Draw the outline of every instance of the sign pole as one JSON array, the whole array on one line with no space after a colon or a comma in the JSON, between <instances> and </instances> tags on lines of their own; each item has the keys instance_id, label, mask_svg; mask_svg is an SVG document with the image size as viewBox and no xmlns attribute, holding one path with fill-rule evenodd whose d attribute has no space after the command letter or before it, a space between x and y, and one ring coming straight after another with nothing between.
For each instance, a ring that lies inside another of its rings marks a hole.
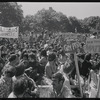
<instances>
[{"instance_id":1,"label":"sign pole","mask_svg":"<svg viewBox=\"0 0 100 100\"><path fill-rule=\"evenodd\" d=\"M100 88L100 67L99 69L99 74L98 81L97 92L96 98L99 98Z\"/></svg>"},{"instance_id":2,"label":"sign pole","mask_svg":"<svg viewBox=\"0 0 100 100\"><path fill-rule=\"evenodd\" d=\"M74 57L76 69L77 76L79 85L81 96L82 98L83 96L81 85L80 80L80 75L78 65L77 56L75 51L74 56Z\"/></svg>"}]
</instances>

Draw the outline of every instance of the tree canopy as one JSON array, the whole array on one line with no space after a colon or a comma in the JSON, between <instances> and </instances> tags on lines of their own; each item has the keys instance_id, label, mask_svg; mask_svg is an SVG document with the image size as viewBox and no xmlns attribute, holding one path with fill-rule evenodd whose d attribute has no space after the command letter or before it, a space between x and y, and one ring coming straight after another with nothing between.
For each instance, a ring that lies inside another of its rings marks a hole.
<instances>
[{"instance_id":1,"label":"tree canopy","mask_svg":"<svg viewBox=\"0 0 100 100\"><path fill-rule=\"evenodd\" d=\"M85 33L96 32L100 32L100 17L98 16L91 16L87 18L84 18L83 20L78 19L74 16L67 17L67 15L65 15L61 12L59 12L55 11L52 7L49 7L49 9L44 9L44 8L40 10L35 14L27 15L24 17L23 14L23 10L21 9L21 5L17 5L19 4L16 2L1 2L0 5L0 25L1 25L5 27L19 26L20 28L20 32L29 31L38 32L42 32L46 30L51 33L60 32L64 33L67 32L72 32Z\"/></svg>"}]
</instances>

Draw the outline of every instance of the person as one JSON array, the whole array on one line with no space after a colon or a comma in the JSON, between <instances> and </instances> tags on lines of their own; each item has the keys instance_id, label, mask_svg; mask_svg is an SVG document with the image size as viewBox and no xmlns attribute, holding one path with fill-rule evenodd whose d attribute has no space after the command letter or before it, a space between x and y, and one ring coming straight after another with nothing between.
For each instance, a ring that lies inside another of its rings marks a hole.
<instances>
[{"instance_id":1,"label":"person","mask_svg":"<svg viewBox=\"0 0 100 100\"><path fill-rule=\"evenodd\" d=\"M29 68L25 69L25 73L30 77L36 82L38 79L40 73L39 72L39 64L37 60L36 59L36 55L35 54L31 52L31 53L28 54L29 62L28 67ZM40 69L41 69L41 68L40 67Z\"/></svg>"},{"instance_id":2,"label":"person","mask_svg":"<svg viewBox=\"0 0 100 100\"><path fill-rule=\"evenodd\" d=\"M27 94L28 88L27 89L28 84L25 78L21 78L17 80L16 80L13 85L13 90L8 97L9 98L33 98L31 96Z\"/></svg>"},{"instance_id":3,"label":"person","mask_svg":"<svg viewBox=\"0 0 100 100\"><path fill-rule=\"evenodd\" d=\"M60 58L61 59L59 59L62 64L66 62L67 58L67 56L65 54L64 50L60 50L59 54Z\"/></svg>"},{"instance_id":4,"label":"person","mask_svg":"<svg viewBox=\"0 0 100 100\"><path fill-rule=\"evenodd\" d=\"M39 62L42 68L43 72L42 73L44 74L45 67L47 63L47 57L46 50L42 50L40 54L40 58Z\"/></svg>"},{"instance_id":5,"label":"person","mask_svg":"<svg viewBox=\"0 0 100 100\"><path fill-rule=\"evenodd\" d=\"M6 53L2 53L1 56L2 60L3 58L4 66L6 64L7 60L7 54Z\"/></svg>"},{"instance_id":6,"label":"person","mask_svg":"<svg viewBox=\"0 0 100 100\"><path fill-rule=\"evenodd\" d=\"M79 70L80 74L84 79L87 78L88 79L89 72L90 65L89 64L91 63L88 63L85 59L84 61L85 57L85 54L80 54L82 53L78 54L77 53L78 60ZM88 66L88 65L89 65L89 66Z\"/></svg>"},{"instance_id":7,"label":"person","mask_svg":"<svg viewBox=\"0 0 100 100\"><path fill-rule=\"evenodd\" d=\"M11 55L8 60L8 63L3 67L2 72L5 70L7 70L5 69L10 66L7 65L9 65L15 68L15 65L16 67L19 63L19 58L17 54L11 54Z\"/></svg>"},{"instance_id":8,"label":"person","mask_svg":"<svg viewBox=\"0 0 100 100\"><path fill-rule=\"evenodd\" d=\"M21 63L14 68L16 68L16 72L14 77L12 78L13 82L16 80L21 79L19 78L24 78L29 81L29 82L30 86L29 84L30 90L34 90L34 89L36 86L35 82L33 82L35 81L26 75L28 74L25 74L25 67L23 63Z\"/></svg>"},{"instance_id":9,"label":"person","mask_svg":"<svg viewBox=\"0 0 100 100\"><path fill-rule=\"evenodd\" d=\"M29 65L28 53L26 51L24 54L23 52L20 60L20 62L23 62L25 66L25 69L29 68L28 64Z\"/></svg>"},{"instance_id":10,"label":"person","mask_svg":"<svg viewBox=\"0 0 100 100\"><path fill-rule=\"evenodd\" d=\"M6 69L4 71L0 79L0 98L7 98L10 93L11 93L12 89L12 77L14 76L15 72L15 71L14 67L13 67L9 65L8 65Z\"/></svg>"},{"instance_id":11,"label":"person","mask_svg":"<svg viewBox=\"0 0 100 100\"><path fill-rule=\"evenodd\" d=\"M1 77L3 66L4 68L5 63L3 59L2 58L1 56L0 59L0 77Z\"/></svg>"},{"instance_id":12,"label":"person","mask_svg":"<svg viewBox=\"0 0 100 100\"><path fill-rule=\"evenodd\" d=\"M48 57L48 61L45 68L45 76L50 79L52 78L52 75L58 71L58 65L57 67L55 61L56 63L56 57L55 52L54 54L53 52L49 54Z\"/></svg>"},{"instance_id":13,"label":"person","mask_svg":"<svg viewBox=\"0 0 100 100\"><path fill-rule=\"evenodd\" d=\"M54 74L53 73L52 79L53 83L52 81L53 89L54 90L52 94L51 92L51 97L56 98L72 98L73 97L71 92L68 88L64 83L65 79L62 73L58 72Z\"/></svg>"},{"instance_id":14,"label":"person","mask_svg":"<svg viewBox=\"0 0 100 100\"><path fill-rule=\"evenodd\" d=\"M39 63L44 66L46 66L47 62L47 55L46 50L42 50L40 54L40 58Z\"/></svg>"}]
</instances>

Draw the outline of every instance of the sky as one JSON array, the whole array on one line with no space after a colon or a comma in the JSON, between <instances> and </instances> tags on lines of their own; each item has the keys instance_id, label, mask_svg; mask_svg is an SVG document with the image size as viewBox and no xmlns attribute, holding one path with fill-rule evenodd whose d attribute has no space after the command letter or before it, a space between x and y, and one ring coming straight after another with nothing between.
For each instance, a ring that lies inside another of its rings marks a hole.
<instances>
[{"instance_id":1,"label":"sky","mask_svg":"<svg viewBox=\"0 0 100 100\"><path fill-rule=\"evenodd\" d=\"M52 7L55 11L60 12L61 12L67 16L67 17L72 16L74 16L79 19L83 19L87 17L94 16L100 16L100 3L98 2L82 2L84 3L80 2L72 2L74 3L68 2L19 2L17 3L22 5L22 8L24 16L31 14L32 15L36 14L37 12L38 11L44 8L47 9L49 9L49 7Z\"/></svg>"}]
</instances>

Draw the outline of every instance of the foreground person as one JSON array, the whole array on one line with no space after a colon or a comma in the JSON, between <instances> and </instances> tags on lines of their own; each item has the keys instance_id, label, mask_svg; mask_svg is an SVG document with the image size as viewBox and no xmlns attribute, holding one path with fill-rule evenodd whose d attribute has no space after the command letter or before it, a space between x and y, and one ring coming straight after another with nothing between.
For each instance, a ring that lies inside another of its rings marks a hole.
<instances>
[{"instance_id":1,"label":"foreground person","mask_svg":"<svg viewBox=\"0 0 100 100\"><path fill-rule=\"evenodd\" d=\"M65 80L64 76L62 76L64 75L59 72L58 72L54 74L52 80L53 82L52 83L54 91L55 92L51 93L51 97L54 98L73 98L74 97L68 87L64 84Z\"/></svg>"},{"instance_id":2,"label":"foreground person","mask_svg":"<svg viewBox=\"0 0 100 100\"><path fill-rule=\"evenodd\" d=\"M9 65L7 65L7 67L4 71L0 79L0 98L7 98L10 93L11 93L12 89L12 78L14 75L15 71L14 67L13 67Z\"/></svg>"},{"instance_id":3,"label":"foreground person","mask_svg":"<svg viewBox=\"0 0 100 100\"><path fill-rule=\"evenodd\" d=\"M23 79L19 79L14 82L13 86L13 90L9 96L7 97L10 98L31 98L30 94L29 96L27 92L28 91L27 84L28 84L26 80L24 79L26 78L21 78Z\"/></svg>"}]
</instances>

